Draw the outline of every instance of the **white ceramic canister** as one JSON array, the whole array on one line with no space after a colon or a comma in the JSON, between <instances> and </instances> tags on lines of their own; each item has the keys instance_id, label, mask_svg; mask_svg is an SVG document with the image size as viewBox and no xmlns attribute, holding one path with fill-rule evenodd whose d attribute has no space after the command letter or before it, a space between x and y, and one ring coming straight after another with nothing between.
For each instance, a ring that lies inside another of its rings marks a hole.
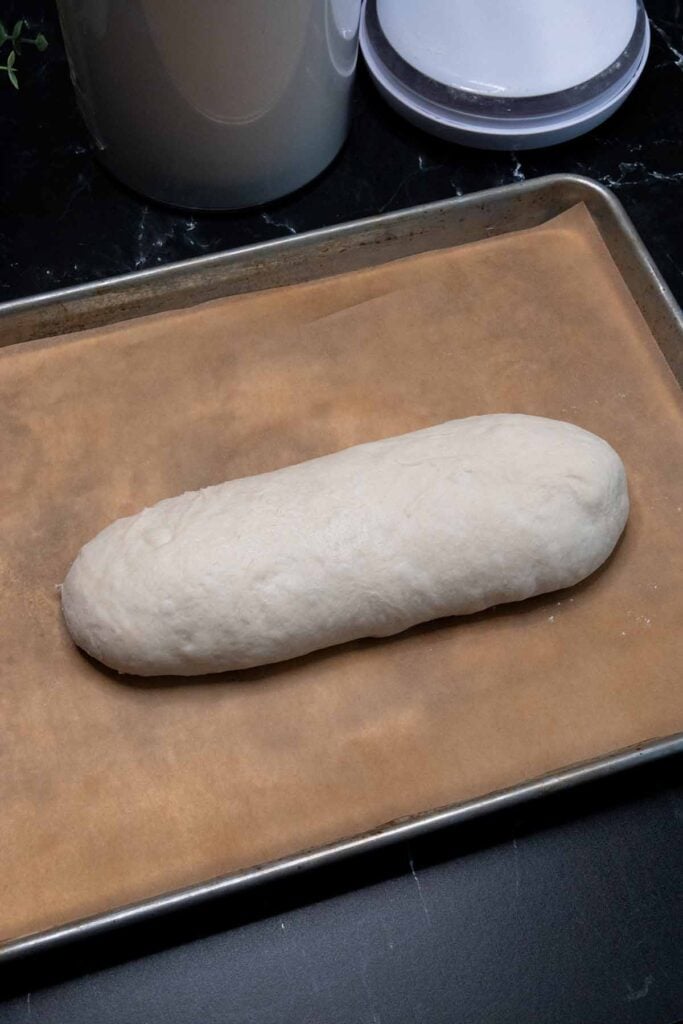
<instances>
[{"instance_id":1,"label":"white ceramic canister","mask_svg":"<svg viewBox=\"0 0 683 1024\"><path fill-rule=\"evenodd\" d=\"M348 131L350 95L356 64L361 0L70 0L57 0L79 106L107 167L125 183L157 200L190 208L229 209L264 203L301 187L325 168L340 149Z\"/></svg>"}]
</instances>

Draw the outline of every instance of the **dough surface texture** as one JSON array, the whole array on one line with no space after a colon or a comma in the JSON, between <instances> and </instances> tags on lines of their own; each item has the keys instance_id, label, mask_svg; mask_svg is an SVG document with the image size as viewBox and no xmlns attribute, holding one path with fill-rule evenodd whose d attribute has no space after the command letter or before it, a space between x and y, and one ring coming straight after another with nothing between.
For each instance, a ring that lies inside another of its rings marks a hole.
<instances>
[{"instance_id":1,"label":"dough surface texture","mask_svg":"<svg viewBox=\"0 0 683 1024\"><path fill-rule=\"evenodd\" d=\"M573 585L591 574L610 555L627 521L629 502L623 463L604 440L570 423L524 415L498 414L455 420L400 436L364 444L293 466L179 495L111 524L81 549L62 586L63 615L73 640L89 654L117 671L142 675L196 675L273 663L358 638L387 636L432 619L474 612Z\"/></svg>"}]
</instances>

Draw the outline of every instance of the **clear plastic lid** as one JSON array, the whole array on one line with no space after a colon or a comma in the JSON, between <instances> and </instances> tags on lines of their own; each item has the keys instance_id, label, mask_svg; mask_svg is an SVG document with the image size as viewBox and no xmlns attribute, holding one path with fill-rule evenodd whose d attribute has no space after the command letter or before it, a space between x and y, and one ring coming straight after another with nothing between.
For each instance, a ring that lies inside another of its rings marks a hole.
<instances>
[{"instance_id":1,"label":"clear plastic lid","mask_svg":"<svg viewBox=\"0 0 683 1024\"><path fill-rule=\"evenodd\" d=\"M364 39L387 80L405 100L440 118L474 126L493 122L513 128L537 120L572 119L620 94L642 67L649 39L647 19L641 0L419 0L366 0Z\"/></svg>"}]
</instances>

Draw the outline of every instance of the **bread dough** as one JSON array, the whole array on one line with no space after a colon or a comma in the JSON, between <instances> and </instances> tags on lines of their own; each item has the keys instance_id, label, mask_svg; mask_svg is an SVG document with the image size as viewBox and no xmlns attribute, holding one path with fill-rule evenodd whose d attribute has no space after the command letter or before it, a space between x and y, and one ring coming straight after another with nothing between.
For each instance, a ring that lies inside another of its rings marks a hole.
<instances>
[{"instance_id":1,"label":"bread dough","mask_svg":"<svg viewBox=\"0 0 683 1024\"><path fill-rule=\"evenodd\" d=\"M469 613L575 584L593 572L611 553L625 525L629 506L625 472L620 458L605 441L570 423L523 415L501 414L455 420L408 434L358 446L300 464L170 498L107 527L80 551L62 587L63 614L74 641L87 652L115 670L142 675L192 675L268 664L357 638L386 636L431 619Z\"/></svg>"}]
</instances>

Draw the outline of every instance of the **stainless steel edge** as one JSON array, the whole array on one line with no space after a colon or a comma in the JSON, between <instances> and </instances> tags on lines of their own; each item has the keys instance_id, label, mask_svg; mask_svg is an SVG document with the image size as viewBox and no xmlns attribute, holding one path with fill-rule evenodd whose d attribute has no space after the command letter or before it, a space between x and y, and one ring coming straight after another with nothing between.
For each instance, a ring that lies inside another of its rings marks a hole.
<instances>
[{"instance_id":1,"label":"stainless steel edge","mask_svg":"<svg viewBox=\"0 0 683 1024\"><path fill-rule=\"evenodd\" d=\"M169 893L46 931L0 944L0 967L29 955L63 947L73 942L94 938L109 931L186 908L196 907L215 898L246 890L303 871L327 865L401 841L408 840L588 782L605 778L622 771L683 751L683 732L552 773L514 787L433 812L381 826L375 831L327 846Z\"/></svg>"},{"instance_id":2,"label":"stainless steel edge","mask_svg":"<svg viewBox=\"0 0 683 1024\"><path fill-rule=\"evenodd\" d=\"M422 251L461 244L540 224L579 202L585 202L596 221L614 259L674 372L680 375L683 358L683 315L616 196L599 183L577 175L553 175L303 234L0 304L0 346L80 330L166 309L180 308L213 298L283 285L365 267ZM683 733L562 770L512 788L400 822L389 823L368 834L163 895L33 935L0 943L0 966L35 952L47 951L133 923L239 891L310 868L320 866L470 819L672 754L683 751Z\"/></svg>"},{"instance_id":3,"label":"stainless steel edge","mask_svg":"<svg viewBox=\"0 0 683 1024\"><path fill-rule=\"evenodd\" d=\"M97 326L166 309L180 308L213 298L294 283L351 270L431 249L461 244L539 224L580 202L585 202L597 222L626 281L672 367L680 372L683 316L621 204L608 189L587 177L552 175L455 198L220 253L209 255L0 304L0 346Z\"/></svg>"},{"instance_id":4,"label":"stainless steel edge","mask_svg":"<svg viewBox=\"0 0 683 1024\"><path fill-rule=\"evenodd\" d=\"M483 201L489 206L501 198L506 200L512 191L520 195L541 191L549 185L571 181L600 186L589 179L571 175L550 175L521 183L471 193L466 196L415 206L388 214L380 214L333 226L180 261L65 288L53 290L0 304L0 316L10 317L36 311L50 305L55 313L60 305L71 305L84 299L93 299L109 292L121 292L136 287L140 289L161 284L167 285L171 279L247 263L257 265L283 251L291 255L294 251L343 240L350 236L354 245L387 240L387 225L397 237L405 233L403 229L407 224L410 231L425 216L432 220L441 212L469 211ZM502 233L491 224L487 233L493 234ZM427 231L433 230L433 224L428 224ZM269 283L260 287L270 287Z\"/></svg>"}]
</instances>

